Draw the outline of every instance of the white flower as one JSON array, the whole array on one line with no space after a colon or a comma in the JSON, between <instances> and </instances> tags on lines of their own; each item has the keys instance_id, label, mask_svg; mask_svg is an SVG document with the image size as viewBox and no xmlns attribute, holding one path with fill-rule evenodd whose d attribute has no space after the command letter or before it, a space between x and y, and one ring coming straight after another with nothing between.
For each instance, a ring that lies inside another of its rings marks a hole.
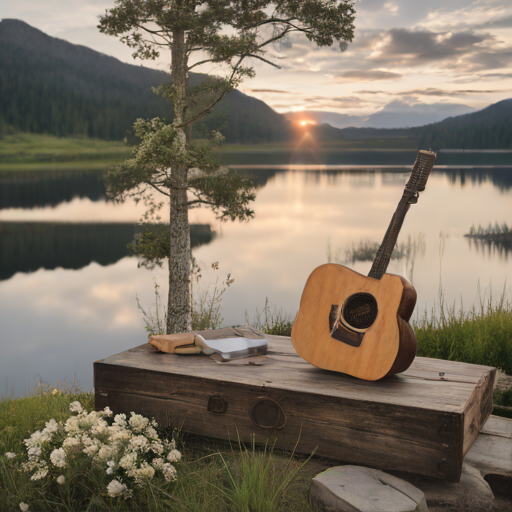
<instances>
[{"instance_id":1,"label":"white flower","mask_svg":"<svg viewBox=\"0 0 512 512\"><path fill-rule=\"evenodd\" d=\"M44 464L39 467L39 469L31 476L31 480L36 481L34 480L39 480L43 478L48 474L48 470L45 464Z\"/></svg>"},{"instance_id":2,"label":"white flower","mask_svg":"<svg viewBox=\"0 0 512 512\"><path fill-rule=\"evenodd\" d=\"M33 446L28 449L28 455L30 460L37 460L41 454L42 452L40 447L38 446Z\"/></svg>"},{"instance_id":3,"label":"white flower","mask_svg":"<svg viewBox=\"0 0 512 512\"><path fill-rule=\"evenodd\" d=\"M108 467L109 466L107 470L106 469L107 474L113 474L116 464L114 460L111 460L107 462Z\"/></svg>"},{"instance_id":4,"label":"white flower","mask_svg":"<svg viewBox=\"0 0 512 512\"><path fill-rule=\"evenodd\" d=\"M178 450L174 449L175 450L171 450L167 456L167 460L170 462L176 462L180 460L181 458L181 454Z\"/></svg>"},{"instance_id":5,"label":"white flower","mask_svg":"<svg viewBox=\"0 0 512 512\"><path fill-rule=\"evenodd\" d=\"M56 449L50 454L50 459L53 464L58 467L65 467L66 465L66 453L63 448L58 448L60 449Z\"/></svg>"},{"instance_id":6,"label":"white flower","mask_svg":"<svg viewBox=\"0 0 512 512\"><path fill-rule=\"evenodd\" d=\"M16 456L16 454L12 452L7 452L4 454L6 458L11 460L15 458Z\"/></svg>"},{"instance_id":7,"label":"white flower","mask_svg":"<svg viewBox=\"0 0 512 512\"><path fill-rule=\"evenodd\" d=\"M91 429L91 433L98 435L102 434L106 429L108 427L108 423L104 420L100 419L93 425Z\"/></svg>"},{"instance_id":8,"label":"white flower","mask_svg":"<svg viewBox=\"0 0 512 512\"><path fill-rule=\"evenodd\" d=\"M64 475L60 475L56 480L58 484L63 485L65 484L65 479Z\"/></svg>"},{"instance_id":9,"label":"white flower","mask_svg":"<svg viewBox=\"0 0 512 512\"><path fill-rule=\"evenodd\" d=\"M126 485L123 484L117 480L113 480L108 484L107 488L108 494L111 497L116 497L120 496L125 493L127 489Z\"/></svg>"},{"instance_id":10,"label":"white flower","mask_svg":"<svg viewBox=\"0 0 512 512\"><path fill-rule=\"evenodd\" d=\"M115 454L117 450L115 446L102 445L99 450L96 458L97 460L104 461L110 458Z\"/></svg>"},{"instance_id":11,"label":"white flower","mask_svg":"<svg viewBox=\"0 0 512 512\"><path fill-rule=\"evenodd\" d=\"M85 410L84 413L79 417L78 418L78 423L80 427L85 428L89 428L93 426L96 422L99 417L100 417L99 414L94 411L93 411L88 414L87 415Z\"/></svg>"},{"instance_id":12,"label":"white flower","mask_svg":"<svg viewBox=\"0 0 512 512\"><path fill-rule=\"evenodd\" d=\"M163 466L162 470L164 474L165 480L168 481L176 480L177 476L177 472L175 468L171 464L167 463L166 462Z\"/></svg>"},{"instance_id":13,"label":"white flower","mask_svg":"<svg viewBox=\"0 0 512 512\"><path fill-rule=\"evenodd\" d=\"M131 436L131 432L127 430L121 429L121 427L115 426L111 426L113 427L109 427L110 436L110 440L113 442L129 439Z\"/></svg>"},{"instance_id":14,"label":"white flower","mask_svg":"<svg viewBox=\"0 0 512 512\"><path fill-rule=\"evenodd\" d=\"M152 462L152 464L154 468L159 470L163 470L164 463L164 459L160 458L154 458Z\"/></svg>"},{"instance_id":15,"label":"white flower","mask_svg":"<svg viewBox=\"0 0 512 512\"><path fill-rule=\"evenodd\" d=\"M29 505L23 502L22 501L19 505L20 508L22 512L28 512L29 508Z\"/></svg>"},{"instance_id":16,"label":"white flower","mask_svg":"<svg viewBox=\"0 0 512 512\"><path fill-rule=\"evenodd\" d=\"M126 469L130 469L135 468L136 463L137 459L137 454L133 452L130 452L122 457L119 462L119 464L122 468Z\"/></svg>"},{"instance_id":17,"label":"white flower","mask_svg":"<svg viewBox=\"0 0 512 512\"><path fill-rule=\"evenodd\" d=\"M164 451L164 447L162 443L159 441L155 441L151 444L151 448L153 452L159 455L162 455Z\"/></svg>"},{"instance_id":18,"label":"white flower","mask_svg":"<svg viewBox=\"0 0 512 512\"><path fill-rule=\"evenodd\" d=\"M45 433L44 435L41 431L37 430L31 435L29 439L25 439L24 442L27 447L28 448L37 446L41 446L41 444L45 441L49 440L49 438Z\"/></svg>"},{"instance_id":19,"label":"white flower","mask_svg":"<svg viewBox=\"0 0 512 512\"><path fill-rule=\"evenodd\" d=\"M126 426L126 415L124 414L119 414L114 417L114 421L113 425L122 426Z\"/></svg>"},{"instance_id":20,"label":"white flower","mask_svg":"<svg viewBox=\"0 0 512 512\"><path fill-rule=\"evenodd\" d=\"M64 429L70 434L78 434L80 430L78 419L76 416L72 416L66 421Z\"/></svg>"},{"instance_id":21,"label":"white flower","mask_svg":"<svg viewBox=\"0 0 512 512\"><path fill-rule=\"evenodd\" d=\"M145 434L149 439L154 439L152 440L158 439L158 434L156 430L151 426L148 426L146 429Z\"/></svg>"},{"instance_id":22,"label":"white flower","mask_svg":"<svg viewBox=\"0 0 512 512\"><path fill-rule=\"evenodd\" d=\"M68 449L72 448L79 445L80 444L80 440L75 437L67 437L64 441L62 445L63 448Z\"/></svg>"},{"instance_id":23,"label":"white flower","mask_svg":"<svg viewBox=\"0 0 512 512\"><path fill-rule=\"evenodd\" d=\"M149 423L149 419L142 416L134 413L133 411L129 420L129 423L133 430L137 432L142 431L147 427Z\"/></svg>"},{"instance_id":24,"label":"white flower","mask_svg":"<svg viewBox=\"0 0 512 512\"><path fill-rule=\"evenodd\" d=\"M69 407L70 412L75 412L79 413L83 412L83 410L82 406L79 401L74 401L76 402L72 402Z\"/></svg>"},{"instance_id":25,"label":"white flower","mask_svg":"<svg viewBox=\"0 0 512 512\"><path fill-rule=\"evenodd\" d=\"M108 406L104 408L104 409L101 413L103 416L110 417L114 414Z\"/></svg>"},{"instance_id":26,"label":"white flower","mask_svg":"<svg viewBox=\"0 0 512 512\"><path fill-rule=\"evenodd\" d=\"M136 451L147 452L149 448L148 443L149 445L147 438L142 435L138 435L140 436L133 437L129 442L130 448L134 451Z\"/></svg>"},{"instance_id":27,"label":"white flower","mask_svg":"<svg viewBox=\"0 0 512 512\"><path fill-rule=\"evenodd\" d=\"M142 483L144 480L148 480L152 479L155 473L155 469L146 462L142 462L140 469L133 470L128 473L134 478L137 483Z\"/></svg>"},{"instance_id":28,"label":"white flower","mask_svg":"<svg viewBox=\"0 0 512 512\"><path fill-rule=\"evenodd\" d=\"M83 448L83 453L87 455L88 456L93 456L98 450L98 446L95 444L91 444L91 445L84 449Z\"/></svg>"},{"instance_id":29,"label":"white flower","mask_svg":"<svg viewBox=\"0 0 512 512\"><path fill-rule=\"evenodd\" d=\"M45 429L43 429L42 434L45 435L49 435L51 438L51 434L57 432L59 428L59 424L53 419L52 419L48 422L46 422Z\"/></svg>"}]
</instances>

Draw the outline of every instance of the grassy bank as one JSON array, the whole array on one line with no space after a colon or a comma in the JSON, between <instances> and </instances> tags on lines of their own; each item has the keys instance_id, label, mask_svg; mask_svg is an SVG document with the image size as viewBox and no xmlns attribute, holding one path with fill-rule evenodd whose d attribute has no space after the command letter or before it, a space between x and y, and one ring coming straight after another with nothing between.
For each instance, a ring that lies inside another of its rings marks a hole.
<instances>
[{"instance_id":1,"label":"grassy bank","mask_svg":"<svg viewBox=\"0 0 512 512\"><path fill-rule=\"evenodd\" d=\"M457 309L455 305L449 306L442 298L438 310L429 313L425 311L423 316L413 321L418 345L418 355L422 356L497 367L512 376L512 305L503 295L498 300L494 300L492 293L478 305L466 312L462 307Z\"/></svg>"},{"instance_id":2,"label":"grassy bank","mask_svg":"<svg viewBox=\"0 0 512 512\"><path fill-rule=\"evenodd\" d=\"M68 169L90 167L103 167L120 162L131 154L131 149L122 142L114 141L107 141L83 138L61 138L49 135L22 133L8 134L0 140L0 170L28 170L46 168Z\"/></svg>"},{"instance_id":3,"label":"grassy bank","mask_svg":"<svg viewBox=\"0 0 512 512\"><path fill-rule=\"evenodd\" d=\"M311 461L304 465L304 461L289 454L274 453L271 448L259 449L249 446L247 450L236 441L232 444L177 434L178 448L183 454L182 460L176 463L177 480L158 485L153 483L137 488L132 499L110 498L102 484L112 479L107 475L97 475L82 473L82 478L73 480L71 468L67 467L57 471L66 477L66 485L57 485L55 477L31 481L29 475L15 470L11 462L4 454L9 452L16 453L18 460L23 451L23 440L32 432L43 429L50 419L64 420L70 416L69 403L79 400L86 410L93 410L93 393L71 394L53 393L41 393L33 397L0 401L0 501L3 511L19 511L21 502L29 505L29 511L150 511L167 510L178 511L247 512L310 511L307 496L310 478L327 467L318 461ZM169 434L169 429L158 430L161 438Z\"/></svg>"}]
</instances>

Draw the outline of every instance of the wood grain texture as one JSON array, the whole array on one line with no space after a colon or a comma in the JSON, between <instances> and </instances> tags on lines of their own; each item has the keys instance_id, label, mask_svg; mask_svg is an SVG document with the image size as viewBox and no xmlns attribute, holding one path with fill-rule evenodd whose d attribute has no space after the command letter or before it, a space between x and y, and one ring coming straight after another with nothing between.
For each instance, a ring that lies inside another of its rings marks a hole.
<instances>
[{"instance_id":1,"label":"wood grain texture","mask_svg":"<svg viewBox=\"0 0 512 512\"><path fill-rule=\"evenodd\" d=\"M378 380L389 374L405 370L412 361L415 354L415 339L413 331L407 323L414 307L416 294L411 285L402 277L386 273L378 280L364 276L343 266L334 264L326 264L315 269L307 280L301 299L298 315L293 326L292 339L295 349L300 356L312 364L320 368L340 372L367 380ZM377 300L378 313L374 323L365 334L360 346L354 347L333 338L330 333L328 320L332 304L342 305L347 298L356 293L369 293ZM401 323L399 312L403 312L406 317Z\"/></svg>"},{"instance_id":2,"label":"wood grain texture","mask_svg":"<svg viewBox=\"0 0 512 512\"><path fill-rule=\"evenodd\" d=\"M471 441L465 442L465 415L470 403L478 403L478 396L484 396L486 387L492 388L495 369L486 367L421 358L417 358L407 372L374 382L360 380L341 374L318 369L298 357L289 338L268 336L270 347L268 355L220 364L206 356L183 356L160 353L148 343L95 363L95 392L97 409L110 406L114 412L137 412L156 417L160 423L181 427L185 431L210 437L236 440L239 434L242 441L250 443L253 433L258 443L276 439L276 447L292 450L298 440L297 452L309 454L316 448L317 455L349 463L387 469L397 469L455 481L460 477L464 449ZM256 427L250 419L249 412L254 403L264 397L274 400L286 416L286 424L281 430ZM224 413L209 412L208 405L211 397L224 400L227 405ZM477 387L483 392L474 394Z\"/></svg>"}]
</instances>

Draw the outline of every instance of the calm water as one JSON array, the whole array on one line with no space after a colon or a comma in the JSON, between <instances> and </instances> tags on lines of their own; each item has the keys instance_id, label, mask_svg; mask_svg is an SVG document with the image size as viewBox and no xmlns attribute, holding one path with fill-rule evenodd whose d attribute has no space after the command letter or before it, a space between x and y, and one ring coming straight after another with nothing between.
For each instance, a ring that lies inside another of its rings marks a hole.
<instances>
[{"instance_id":1,"label":"calm water","mask_svg":"<svg viewBox=\"0 0 512 512\"><path fill-rule=\"evenodd\" d=\"M146 336L136 297L150 310L153 299L153 278L162 285L162 294L166 295L166 273L164 269L146 270L125 250L144 207L129 203L116 206L106 201L100 173L88 172L38 172L18 174L0 173L0 374L5 391L13 389L18 396L33 388L36 375L53 385L58 379L71 381L74 373L84 389L92 388L92 362L145 342ZM294 318L304 284L311 270L329 259L344 261L346 248L363 240L380 242L402 193L409 172L338 171L290 166L253 170L258 187L254 219L247 223L220 223L206 210L192 210L191 222L210 224L214 234L200 227L194 231L194 253L203 268L203 288L230 273L235 281L222 300L225 325L243 323L246 311L251 319L267 300ZM512 298L512 251L473 244L463 236L473 224L512 223L512 168L497 170L435 170L417 205L411 207L398 241L417 240L421 232L425 241L413 261L392 261L388 271L408 276L417 289L419 312L437 301L440 280L447 300L468 307L477 302L479 285L483 295L491 286L498 295L504 287ZM346 264L366 275L372 262L351 262ZM218 260L220 269L215 273L209 265Z\"/></svg>"}]
</instances>

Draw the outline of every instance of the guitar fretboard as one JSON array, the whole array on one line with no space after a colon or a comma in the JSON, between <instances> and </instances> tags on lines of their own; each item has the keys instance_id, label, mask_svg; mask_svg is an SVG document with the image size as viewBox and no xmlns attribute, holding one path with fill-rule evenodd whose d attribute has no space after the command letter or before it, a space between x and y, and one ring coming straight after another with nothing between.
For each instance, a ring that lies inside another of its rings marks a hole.
<instances>
[{"instance_id":1,"label":"guitar fretboard","mask_svg":"<svg viewBox=\"0 0 512 512\"><path fill-rule=\"evenodd\" d=\"M421 150L418 154L417 158L408 181L406 185L401 199L389 225L381 245L378 250L370 271L368 277L379 279L384 275L390 262L391 256L404 220L410 205L417 203L418 193L424 190L429 176L435 162L436 154L430 151L425 151Z\"/></svg>"}]
</instances>

